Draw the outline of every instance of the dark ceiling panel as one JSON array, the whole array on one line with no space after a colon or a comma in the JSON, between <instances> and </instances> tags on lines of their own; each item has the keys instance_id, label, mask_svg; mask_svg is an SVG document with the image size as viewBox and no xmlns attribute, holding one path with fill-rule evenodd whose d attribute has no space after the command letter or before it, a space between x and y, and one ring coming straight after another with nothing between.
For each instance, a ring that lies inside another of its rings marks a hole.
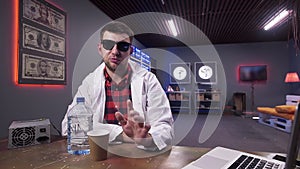
<instances>
[{"instance_id":1,"label":"dark ceiling panel","mask_svg":"<svg viewBox=\"0 0 300 169\"><path fill-rule=\"evenodd\" d=\"M280 26L268 31L263 30L264 23L269 20L282 8L293 9L299 12L299 3L295 0L89 0L92 2L102 11L112 19L114 20L132 14L136 14L146 12L157 12L174 15L184 19L193 24L205 34L213 44L236 43L261 42L276 41L285 41L290 40L293 36L292 27L298 28L299 16L299 14L296 14L297 18L293 23L291 18ZM149 33L136 35L136 39L140 41L145 47L160 47L180 46L185 45L174 37L154 34ZM132 22L130 26L134 25L140 29L146 29L145 27L154 25L163 34L169 31L165 21L168 17L154 20L155 23L143 23L149 20L141 21L142 25L136 25ZM189 27L181 22L177 26L178 29L182 36L194 37L194 44L199 44L199 39ZM290 18L295 15L290 14ZM296 34L299 35L298 31Z\"/></svg>"}]
</instances>

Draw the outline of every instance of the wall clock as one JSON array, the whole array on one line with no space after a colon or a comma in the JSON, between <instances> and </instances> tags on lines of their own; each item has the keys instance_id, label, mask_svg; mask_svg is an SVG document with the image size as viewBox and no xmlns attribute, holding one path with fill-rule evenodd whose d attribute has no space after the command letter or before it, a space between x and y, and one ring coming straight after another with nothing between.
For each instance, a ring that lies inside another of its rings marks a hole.
<instances>
[{"instance_id":1,"label":"wall clock","mask_svg":"<svg viewBox=\"0 0 300 169\"><path fill-rule=\"evenodd\" d=\"M170 84L175 84L190 83L190 63L171 63L170 66Z\"/></svg>"},{"instance_id":2,"label":"wall clock","mask_svg":"<svg viewBox=\"0 0 300 169\"><path fill-rule=\"evenodd\" d=\"M200 77L200 78L205 79L210 79L212 77L213 73L213 69L209 66L207 65L203 65L205 66L201 66L198 72L198 73Z\"/></svg>"},{"instance_id":3,"label":"wall clock","mask_svg":"<svg viewBox=\"0 0 300 169\"><path fill-rule=\"evenodd\" d=\"M196 62L195 65L195 81L196 83L207 84L213 84L217 83L217 78L216 74L217 71L216 62Z\"/></svg>"},{"instance_id":4,"label":"wall clock","mask_svg":"<svg viewBox=\"0 0 300 169\"><path fill-rule=\"evenodd\" d=\"M173 75L176 80L181 80L185 79L185 78L187 75L187 71L184 67L180 66L179 66L175 68L173 72Z\"/></svg>"}]
</instances>

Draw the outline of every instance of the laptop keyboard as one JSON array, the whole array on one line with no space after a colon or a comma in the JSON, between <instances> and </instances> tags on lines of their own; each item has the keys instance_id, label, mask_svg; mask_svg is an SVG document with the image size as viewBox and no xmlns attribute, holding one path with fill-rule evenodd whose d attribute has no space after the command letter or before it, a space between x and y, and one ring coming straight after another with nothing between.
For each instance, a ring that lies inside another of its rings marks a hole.
<instances>
[{"instance_id":1,"label":"laptop keyboard","mask_svg":"<svg viewBox=\"0 0 300 169\"><path fill-rule=\"evenodd\" d=\"M280 165L280 164L268 161L267 160L261 159L254 157L243 155L242 155L227 169L278 169Z\"/></svg>"}]
</instances>

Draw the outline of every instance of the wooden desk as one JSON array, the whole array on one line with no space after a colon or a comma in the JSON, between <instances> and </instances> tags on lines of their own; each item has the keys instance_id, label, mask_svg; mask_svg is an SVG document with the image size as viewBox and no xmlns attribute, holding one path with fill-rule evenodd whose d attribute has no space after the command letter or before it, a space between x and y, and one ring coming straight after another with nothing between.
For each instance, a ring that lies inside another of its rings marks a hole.
<instances>
[{"instance_id":1,"label":"wooden desk","mask_svg":"<svg viewBox=\"0 0 300 169\"><path fill-rule=\"evenodd\" d=\"M67 153L66 146L66 139L59 138L49 144L44 144L14 149L7 149L7 140L0 140L0 168L3 169L179 169L198 158L211 149L207 148L192 147L180 146L173 146L163 152L149 152L137 148L135 144L129 144L113 145L109 147L108 159L103 161L92 161L89 155L72 155ZM271 157L275 155L275 153L260 152L254 154Z\"/></svg>"},{"instance_id":2,"label":"wooden desk","mask_svg":"<svg viewBox=\"0 0 300 169\"><path fill-rule=\"evenodd\" d=\"M192 147L174 146L161 154L157 154L154 152L146 152L143 150L139 149L133 144L128 144L114 145L109 147L109 156L107 160L95 162L90 159L89 155L71 155L66 152L66 140L62 139L48 144L37 145L15 149L0 149L0 168L5 169L40 169L38 168L47 169L90 169L88 168L106 169L177 169L181 168L190 162L196 159L208 151L210 149L204 148ZM118 152L117 154L130 154L134 157L123 157L114 154L114 152ZM139 154L144 158L136 158ZM5 144L1 142L2 146Z\"/></svg>"}]
</instances>

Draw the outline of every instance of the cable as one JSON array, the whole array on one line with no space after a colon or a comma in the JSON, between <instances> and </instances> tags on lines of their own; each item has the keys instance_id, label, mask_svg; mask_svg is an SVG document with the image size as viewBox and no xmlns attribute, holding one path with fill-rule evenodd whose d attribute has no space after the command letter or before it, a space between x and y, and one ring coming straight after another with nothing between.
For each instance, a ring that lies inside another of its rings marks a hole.
<instances>
[{"instance_id":1,"label":"cable","mask_svg":"<svg viewBox=\"0 0 300 169\"><path fill-rule=\"evenodd\" d=\"M61 131L60 133L60 129L59 131L56 126L50 121L51 126L56 130L60 137L61 135L62 137Z\"/></svg>"}]
</instances>

